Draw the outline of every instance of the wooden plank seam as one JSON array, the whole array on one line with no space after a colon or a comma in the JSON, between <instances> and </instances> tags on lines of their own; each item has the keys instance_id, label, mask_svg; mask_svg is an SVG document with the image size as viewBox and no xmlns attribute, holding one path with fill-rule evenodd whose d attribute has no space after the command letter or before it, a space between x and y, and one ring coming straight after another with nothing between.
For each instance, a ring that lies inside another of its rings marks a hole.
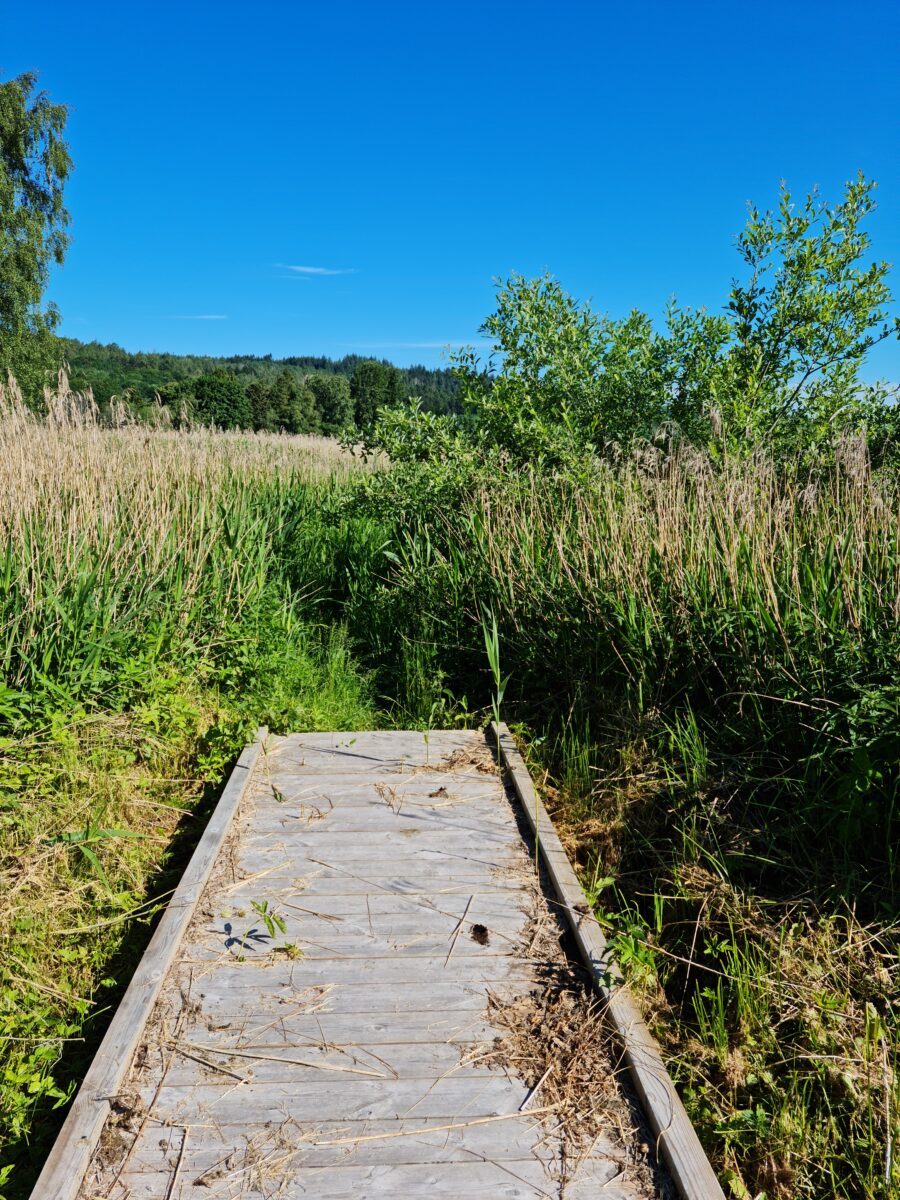
<instances>
[{"instance_id":1,"label":"wooden plank seam","mask_svg":"<svg viewBox=\"0 0 900 1200\"><path fill-rule=\"evenodd\" d=\"M606 1014L622 1047L624 1059L663 1158L683 1200L725 1200L725 1196L662 1059L659 1047L646 1025L620 971L550 817L537 794L526 765L506 724L491 723L488 735L501 760L532 832L536 833L541 856L584 961L606 1001Z\"/></svg>"},{"instance_id":2,"label":"wooden plank seam","mask_svg":"<svg viewBox=\"0 0 900 1200\"><path fill-rule=\"evenodd\" d=\"M31 1195L31 1200L75 1200L113 1102L128 1073L146 1023L226 837L236 811L244 795L268 731L260 727L252 744L243 749L184 873L163 914L75 1098Z\"/></svg>"}]
</instances>

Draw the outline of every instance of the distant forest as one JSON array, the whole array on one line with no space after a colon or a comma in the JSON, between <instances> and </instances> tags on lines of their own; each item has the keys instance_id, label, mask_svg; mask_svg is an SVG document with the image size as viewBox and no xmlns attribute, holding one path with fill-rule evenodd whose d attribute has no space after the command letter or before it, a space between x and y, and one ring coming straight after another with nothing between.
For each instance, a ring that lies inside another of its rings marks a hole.
<instances>
[{"instance_id":1,"label":"distant forest","mask_svg":"<svg viewBox=\"0 0 900 1200\"><path fill-rule=\"evenodd\" d=\"M459 411L459 382L449 369L430 369L422 365L398 368L386 360L375 360L352 354L336 360L323 356L293 356L280 359L251 355L220 357L147 352L129 353L118 345L61 338L72 387L80 391L90 387L102 412L109 412L112 397L118 397L139 417L150 411L158 396L176 422L183 419L224 427L334 435L354 426L361 430L370 425L378 408L398 406L415 397L426 411L446 413Z\"/></svg>"}]
</instances>

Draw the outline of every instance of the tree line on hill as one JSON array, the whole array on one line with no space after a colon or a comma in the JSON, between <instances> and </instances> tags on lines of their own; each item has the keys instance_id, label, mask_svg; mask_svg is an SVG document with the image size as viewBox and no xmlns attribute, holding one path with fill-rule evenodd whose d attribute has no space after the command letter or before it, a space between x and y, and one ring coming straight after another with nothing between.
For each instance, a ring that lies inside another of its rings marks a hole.
<instances>
[{"instance_id":1,"label":"tree line on hill","mask_svg":"<svg viewBox=\"0 0 900 1200\"><path fill-rule=\"evenodd\" d=\"M323 356L293 356L281 359L250 355L223 357L128 352L118 345L67 339L62 342L63 357L68 367L71 386L78 391L90 387L102 412L108 411L114 396L125 402L136 417L146 415L159 398L177 423L184 419L222 427L334 435L348 428L368 429L379 407L396 407L415 397L426 411L447 414L459 412L459 382L449 370L414 366L405 368L353 354L336 360Z\"/></svg>"},{"instance_id":2,"label":"tree line on hill","mask_svg":"<svg viewBox=\"0 0 900 1200\"><path fill-rule=\"evenodd\" d=\"M176 424L184 418L228 427L331 433L370 426L378 406L399 406L413 396L427 412L450 414L458 412L458 381L450 371L416 366L405 368L351 354L339 360L310 356L275 360L270 356L239 355L227 358L149 353L130 354L116 344L85 343L57 336L60 314L45 298L51 267L62 263L69 243L69 214L64 203L64 188L73 165L64 136L68 110L38 89L36 73L30 72L0 83L0 379L13 374L27 403L38 409L59 368L67 366L70 384L78 391L90 387L102 413L109 413L113 396L138 419L153 412L156 396L166 404Z\"/></svg>"},{"instance_id":3,"label":"tree line on hill","mask_svg":"<svg viewBox=\"0 0 900 1200\"><path fill-rule=\"evenodd\" d=\"M411 396L400 370L388 363L362 360L351 375L319 373L300 375L284 367L275 374L252 377L247 381L222 366L197 376L160 385L150 403L134 393L123 393L131 415L139 419L147 417L157 403L162 403L173 425L200 424L221 428L334 436L371 429L380 408L400 408Z\"/></svg>"}]
</instances>

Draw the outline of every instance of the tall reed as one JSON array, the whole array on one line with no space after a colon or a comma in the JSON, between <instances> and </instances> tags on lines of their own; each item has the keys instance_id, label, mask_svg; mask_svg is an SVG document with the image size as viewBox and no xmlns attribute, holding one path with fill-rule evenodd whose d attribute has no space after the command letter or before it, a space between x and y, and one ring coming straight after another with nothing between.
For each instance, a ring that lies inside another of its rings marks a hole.
<instances>
[{"instance_id":1,"label":"tall reed","mask_svg":"<svg viewBox=\"0 0 900 1200\"><path fill-rule=\"evenodd\" d=\"M96 701L121 684L110 664L130 655L151 659L180 645L212 655L229 637L229 630L279 571L272 553L273 542L284 534L286 514L298 490L313 482L346 477L358 470L351 456L326 439L223 433L201 429L186 433L152 433L140 426L101 429L89 399L63 391L50 398L48 419L39 421L24 405L12 381L0 390L0 676L27 710L30 696L52 692L63 698Z\"/></svg>"},{"instance_id":2,"label":"tall reed","mask_svg":"<svg viewBox=\"0 0 900 1200\"><path fill-rule=\"evenodd\" d=\"M454 473L454 463L394 471L367 484L362 508L380 513L388 554L350 577L348 611L359 649L379 671L381 687L412 719L446 693L489 711L493 682L484 660L483 612L494 613L508 685L506 713L530 726L556 790L549 795L635 985L643 989L695 1120L734 1195L783 1199L894 1196L900 1177L891 1149L900 1134L898 927L900 923L900 677L900 501L895 476L873 474L863 441L846 441L817 475L775 466L762 456L714 465L697 453L598 468L589 479L526 472Z\"/></svg>"}]
</instances>

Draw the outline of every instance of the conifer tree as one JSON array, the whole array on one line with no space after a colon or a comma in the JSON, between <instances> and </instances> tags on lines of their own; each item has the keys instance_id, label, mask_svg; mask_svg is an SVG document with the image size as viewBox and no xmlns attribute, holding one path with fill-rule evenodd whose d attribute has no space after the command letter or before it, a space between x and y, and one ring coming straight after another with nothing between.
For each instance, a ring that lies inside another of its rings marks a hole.
<instances>
[{"instance_id":1,"label":"conifer tree","mask_svg":"<svg viewBox=\"0 0 900 1200\"><path fill-rule=\"evenodd\" d=\"M272 431L275 427L275 420L271 402L270 389L261 380L254 380L246 387L246 396L250 409L253 429L257 431Z\"/></svg>"}]
</instances>

